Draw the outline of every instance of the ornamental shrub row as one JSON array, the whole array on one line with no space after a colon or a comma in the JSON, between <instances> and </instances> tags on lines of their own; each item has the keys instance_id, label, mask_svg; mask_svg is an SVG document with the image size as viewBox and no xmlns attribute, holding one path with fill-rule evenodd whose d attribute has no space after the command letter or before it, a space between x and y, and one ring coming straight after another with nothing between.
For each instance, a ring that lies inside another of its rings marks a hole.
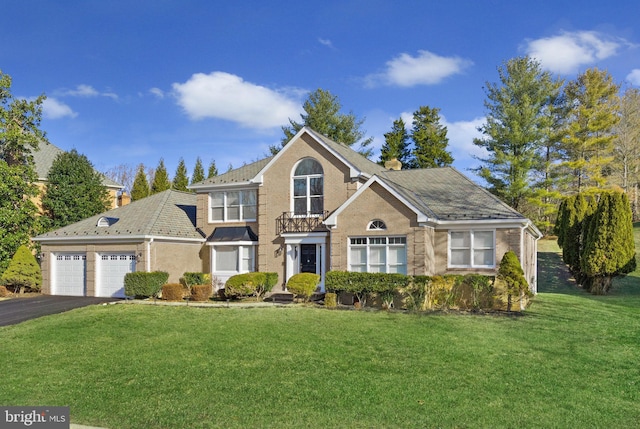
<instances>
[{"instance_id":1,"label":"ornamental shrub row","mask_svg":"<svg viewBox=\"0 0 640 429\"><path fill-rule=\"evenodd\" d=\"M168 272L158 271L153 272L137 272L127 273L124 278L125 292L125 296L132 296L138 298L146 298L156 296L161 291L162 287L167 281L169 277Z\"/></svg>"},{"instance_id":2,"label":"ornamental shrub row","mask_svg":"<svg viewBox=\"0 0 640 429\"><path fill-rule=\"evenodd\" d=\"M343 292L355 295L363 308L370 299L377 298L383 308L391 308L394 302L401 302L403 307L415 311L453 308L475 310L481 309L486 310L493 309L497 301L494 288L494 277L475 274L461 275L421 276L411 276L394 273L366 273L335 271L331 271L326 274L325 285L327 292L338 295Z\"/></svg>"}]
</instances>

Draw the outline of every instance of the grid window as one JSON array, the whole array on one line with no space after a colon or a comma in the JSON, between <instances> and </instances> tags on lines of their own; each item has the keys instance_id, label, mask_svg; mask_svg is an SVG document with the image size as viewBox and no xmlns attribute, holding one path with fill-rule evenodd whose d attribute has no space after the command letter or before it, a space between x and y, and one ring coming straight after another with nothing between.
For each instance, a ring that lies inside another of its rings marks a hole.
<instances>
[{"instance_id":1,"label":"grid window","mask_svg":"<svg viewBox=\"0 0 640 429\"><path fill-rule=\"evenodd\" d=\"M349 250L349 271L359 272L401 273L406 274L407 270L406 245L406 237L355 237L350 239Z\"/></svg>"},{"instance_id":2,"label":"grid window","mask_svg":"<svg viewBox=\"0 0 640 429\"><path fill-rule=\"evenodd\" d=\"M495 267L495 235L494 231L478 231L470 230L468 231L451 231L449 234L449 266L454 267Z\"/></svg>"},{"instance_id":3,"label":"grid window","mask_svg":"<svg viewBox=\"0 0 640 429\"><path fill-rule=\"evenodd\" d=\"M210 220L213 222L236 221L252 221L257 219L257 194L256 190L242 190L240 191L222 191L210 193Z\"/></svg>"}]
</instances>

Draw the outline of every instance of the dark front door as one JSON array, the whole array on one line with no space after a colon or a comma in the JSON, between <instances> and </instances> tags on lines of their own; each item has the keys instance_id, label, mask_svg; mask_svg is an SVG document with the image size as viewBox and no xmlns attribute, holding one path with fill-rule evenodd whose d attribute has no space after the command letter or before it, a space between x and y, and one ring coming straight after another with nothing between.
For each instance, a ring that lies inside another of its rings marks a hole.
<instances>
[{"instance_id":1,"label":"dark front door","mask_svg":"<svg viewBox=\"0 0 640 429\"><path fill-rule=\"evenodd\" d=\"M316 248L317 248L316 244L301 244L300 247L301 256L300 261L300 273L317 273L316 262Z\"/></svg>"}]
</instances>

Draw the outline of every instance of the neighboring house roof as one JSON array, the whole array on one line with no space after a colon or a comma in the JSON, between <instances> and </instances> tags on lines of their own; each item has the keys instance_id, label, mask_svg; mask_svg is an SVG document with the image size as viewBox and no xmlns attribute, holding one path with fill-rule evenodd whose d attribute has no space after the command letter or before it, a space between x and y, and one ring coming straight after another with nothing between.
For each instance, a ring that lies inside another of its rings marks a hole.
<instances>
[{"instance_id":1,"label":"neighboring house roof","mask_svg":"<svg viewBox=\"0 0 640 429\"><path fill-rule=\"evenodd\" d=\"M157 237L171 238L204 241L204 237L196 228L196 194L170 190L163 192L138 200L126 205L72 224L62 228L39 235L33 240L38 241L53 241L57 239L75 237L79 239L94 238L130 238Z\"/></svg>"},{"instance_id":2,"label":"neighboring house roof","mask_svg":"<svg viewBox=\"0 0 640 429\"><path fill-rule=\"evenodd\" d=\"M213 185L221 185L243 183L249 183L269 162L274 157L270 157L248 164L236 169L231 170L223 174L206 179L203 181L189 187L195 189L201 187L207 187Z\"/></svg>"},{"instance_id":3,"label":"neighboring house roof","mask_svg":"<svg viewBox=\"0 0 640 429\"><path fill-rule=\"evenodd\" d=\"M48 174L55 159L60 154L65 152L56 146L48 142L40 141L38 150L33 150L32 153L34 160L36 173L39 181L46 182L48 178ZM102 178L102 183L105 187L120 189L124 186L110 179L100 172Z\"/></svg>"}]
</instances>

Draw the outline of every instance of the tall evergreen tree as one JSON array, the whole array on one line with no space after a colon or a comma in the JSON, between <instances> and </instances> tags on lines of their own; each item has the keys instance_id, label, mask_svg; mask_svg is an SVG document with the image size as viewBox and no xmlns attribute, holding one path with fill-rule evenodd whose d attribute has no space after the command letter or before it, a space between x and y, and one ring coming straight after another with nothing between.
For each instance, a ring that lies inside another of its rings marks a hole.
<instances>
[{"instance_id":1,"label":"tall evergreen tree","mask_svg":"<svg viewBox=\"0 0 640 429\"><path fill-rule=\"evenodd\" d=\"M549 72L544 72L538 62L528 57L510 59L498 69L500 84L487 83L485 107L488 111L485 124L478 128L485 137L474 139L474 144L485 149L488 153L488 158L478 158L484 165L475 171L489 184L489 190L515 209L521 209L528 198L532 197L534 191L531 186L532 173L537 165L541 147L549 138L549 116L545 114L552 99L557 96L561 83L554 80Z\"/></svg>"},{"instance_id":2,"label":"tall evergreen tree","mask_svg":"<svg viewBox=\"0 0 640 429\"><path fill-rule=\"evenodd\" d=\"M585 226L596 209L597 202L593 195L587 195L580 193L568 197L563 200L561 204L556 225L556 233L558 237L558 243L562 251L563 260L567 265L578 284L582 284L584 280L581 267L581 256L584 247L585 233Z\"/></svg>"},{"instance_id":3,"label":"tall evergreen tree","mask_svg":"<svg viewBox=\"0 0 640 429\"><path fill-rule=\"evenodd\" d=\"M145 166L141 163L138 167L134 180L131 191L131 197L133 201L139 200L146 197L150 195L150 188L146 173L145 172Z\"/></svg>"},{"instance_id":4,"label":"tall evergreen tree","mask_svg":"<svg viewBox=\"0 0 640 429\"><path fill-rule=\"evenodd\" d=\"M384 134L385 142L382 146L379 164L383 166L386 162L395 158L402 163L403 167L409 168L410 158L411 154L409 134L402 118L399 118L393 122L392 130L389 132Z\"/></svg>"},{"instance_id":5,"label":"tall evergreen tree","mask_svg":"<svg viewBox=\"0 0 640 429\"><path fill-rule=\"evenodd\" d=\"M164 160L161 158L157 167L151 184L150 191L150 195L162 192L171 188L171 182L168 175L166 168L164 164Z\"/></svg>"},{"instance_id":6,"label":"tall evergreen tree","mask_svg":"<svg viewBox=\"0 0 640 429\"><path fill-rule=\"evenodd\" d=\"M103 212L109 208L108 191L102 182L104 177L94 169L92 164L85 155L79 153L74 149L68 152L62 152L54 160L48 174L46 189L42 199L43 223L48 230L59 228Z\"/></svg>"},{"instance_id":7,"label":"tall evergreen tree","mask_svg":"<svg viewBox=\"0 0 640 429\"><path fill-rule=\"evenodd\" d=\"M374 139L365 137L365 131L360 130L365 119L359 119L351 112L347 114L339 113L342 107L338 97L323 89L318 89L312 92L304 103L303 108L306 113L301 115L302 122L295 122L289 118L290 125L282 127L284 135L281 142L281 147L272 146L270 150L272 154L277 153L302 127L307 126L341 144L351 147L359 142L359 152L365 156L371 156L372 150L368 147Z\"/></svg>"},{"instance_id":8,"label":"tall evergreen tree","mask_svg":"<svg viewBox=\"0 0 640 429\"><path fill-rule=\"evenodd\" d=\"M218 174L218 170L215 163L215 160L212 160L209 165L207 176L207 178L211 178L217 176Z\"/></svg>"},{"instance_id":9,"label":"tall evergreen tree","mask_svg":"<svg viewBox=\"0 0 640 429\"><path fill-rule=\"evenodd\" d=\"M453 161L451 154L447 149L448 143L447 132L447 128L440 123L439 109L426 106L421 106L413 115L411 137L414 143L413 156L413 165L418 168L427 168L442 167L451 165Z\"/></svg>"},{"instance_id":10,"label":"tall evergreen tree","mask_svg":"<svg viewBox=\"0 0 640 429\"><path fill-rule=\"evenodd\" d=\"M42 113L42 104L45 99L44 94L31 101L13 98L11 91L12 80L10 76L0 71L0 275L7 267L10 260L20 246L29 244L30 238L39 232L38 209L32 199L40 193L35 183L36 175L31 151L37 150L39 143L45 141L45 134L40 128Z\"/></svg>"},{"instance_id":11,"label":"tall evergreen tree","mask_svg":"<svg viewBox=\"0 0 640 429\"><path fill-rule=\"evenodd\" d=\"M204 180L205 180L205 175L203 166L202 161L200 157L197 157L196 161L192 175L190 184L193 184L198 183Z\"/></svg>"},{"instance_id":12,"label":"tall evergreen tree","mask_svg":"<svg viewBox=\"0 0 640 429\"><path fill-rule=\"evenodd\" d=\"M187 187L189 182L186 165L183 158L180 158L175 174L173 179L171 188L175 190L186 192L188 191Z\"/></svg>"},{"instance_id":13,"label":"tall evergreen tree","mask_svg":"<svg viewBox=\"0 0 640 429\"><path fill-rule=\"evenodd\" d=\"M591 293L600 295L608 293L612 285L612 279L617 276L626 274L635 270L636 266L634 237L631 211L628 199L624 193L617 191L606 191L601 193L597 208L586 226L586 238L581 258L581 268L586 278L585 286Z\"/></svg>"},{"instance_id":14,"label":"tall evergreen tree","mask_svg":"<svg viewBox=\"0 0 640 429\"><path fill-rule=\"evenodd\" d=\"M573 172L575 177L572 187L573 191L581 192L587 190L595 192L608 184L613 161L613 141L615 137L613 131L619 119L619 87L607 72L594 68L587 70L574 81L569 82L564 90L569 108L563 144L568 156L566 164Z\"/></svg>"}]
</instances>

